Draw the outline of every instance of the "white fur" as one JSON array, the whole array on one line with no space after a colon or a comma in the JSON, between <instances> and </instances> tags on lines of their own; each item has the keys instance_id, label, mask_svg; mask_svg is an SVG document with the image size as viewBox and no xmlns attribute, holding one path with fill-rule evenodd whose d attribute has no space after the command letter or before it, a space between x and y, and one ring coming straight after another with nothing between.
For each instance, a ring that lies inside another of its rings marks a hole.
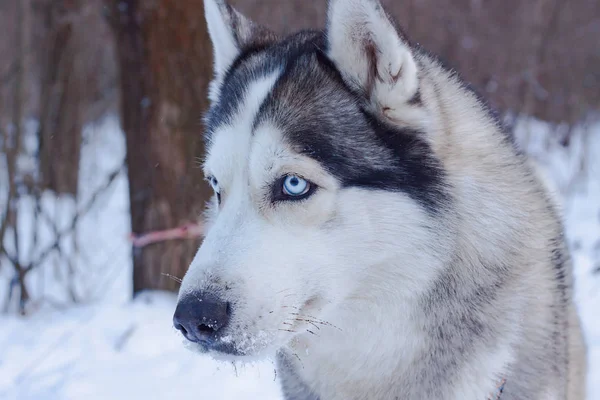
<instances>
[{"instance_id":1,"label":"white fur","mask_svg":"<svg viewBox=\"0 0 600 400\"><path fill-rule=\"evenodd\" d=\"M241 103L237 114L231 123L221 127L213 135L214 139L211 144L204 166L204 175L217 177L222 195L229 205L231 193L237 193L232 186L241 179L247 178L248 149L252 135L250 128L260 106L272 88L281 71L277 71L272 74L250 84L245 99ZM181 295L186 294L198 288L205 278L206 270L210 270L217 261L215 255L207 254L211 252L210 247L203 244L187 272L180 291ZM207 236L205 244L209 241ZM243 171L240 177L239 171Z\"/></svg>"},{"instance_id":2,"label":"white fur","mask_svg":"<svg viewBox=\"0 0 600 400\"><path fill-rule=\"evenodd\" d=\"M230 23L230 19L224 11L225 4L220 0L204 0L205 14L209 34L213 43L214 55L214 69L217 76L225 72L240 52L239 46L235 39Z\"/></svg>"},{"instance_id":3,"label":"white fur","mask_svg":"<svg viewBox=\"0 0 600 400\"><path fill-rule=\"evenodd\" d=\"M452 398L457 399L489 399L491 394L495 394L502 379L507 378L503 374L509 364L514 361L514 357L513 353L507 344L497 349L490 349L485 352L481 352L478 357L466 366L453 386L454 393ZM515 338L505 338L504 343L510 343ZM495 397L490 398L495 399Z\"/></svg>"},{"instance_id":4,"label":"white fur","mask_svg":"<svg viewBox=\"0 0 600 400\"><path fill-rule=\"evenodd\" d=\"M385 315L369 310L384 310L383 304L391 302L410 304L426 287L441 266L442 248L431 248L435 234L419 228L428 223L423 210L405 195L372 192L359 189L341 189L337 181L315 161L291 151L276 128L266 123L249 132L258 108L278 77L277 73L252 83L234 121L215 132L205 164L205 174L217 177L223 200L219 210L215 210L214 221L182 284L181 296L199 287L210 287L213 276L235 284L235 322L248 327L232 334L231 338L250 357L290 345L299 336L305 336L304 341L310 350L312 336L305 331L319 329L320 340L331 341L331 351L313 354L321 360L314 365L326 365L337 355L350 354L357 341L365 344L364 351L375 351L378 345L372 329L407 333L396 344L397 356L408 357L407 349L419 349L413 327L405 319L386 320ZM298 174L317 184L320 190L305 202L273 205L267 200L273 181L285 174ZM318 328L306 321L296 321L298 313L325 318L329 323ZM392 370L391 365L377 363L368 367L374 374ZM405 288L397 288L397 281L405 282ZM338 325L345 333L339 341ZM353 356L360 360L361 354L355 351ZM278 331L289 328L297 332Z\"/></svg>"},{"instance_id":5,"label":"white fur","mask_svg":"<svg viewBox=\"0 0 600 400\"><path fill-rule=\"evenodd\" d=\"M250 84L244 101L240 102L237 114L232 118L232 122L220 128L212 134L213 139L204 166L206 176L214 176L218 178L220 188L226 193L228 189L227 184L233 181L234 177L230 175L240 166L244 165L248 156L248 148L252 134L250 130L260 106L273 87L281 71L276 71L271 74Z\"/></svg>"}]
</instances>

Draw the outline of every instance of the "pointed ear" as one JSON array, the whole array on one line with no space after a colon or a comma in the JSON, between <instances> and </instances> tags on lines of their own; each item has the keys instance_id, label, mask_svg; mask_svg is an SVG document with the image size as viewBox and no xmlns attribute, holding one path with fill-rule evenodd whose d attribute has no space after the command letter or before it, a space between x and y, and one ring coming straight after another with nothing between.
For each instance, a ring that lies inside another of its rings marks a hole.
<instances>
[{"instance_id":1,"label":"pointed ear","mask_svg":"<svg viewBox=\"0 0 600 400\"><path fill-rule=\"evenodd\" d=\"M329 56L341 72L346 82L354 89L362 93L372 102L383 109L393 108L411 101L418 94L419 84L418 69L411 49L381 5L378 0L329 0L327 31Z\"/></svg>"},{"instance_id":2,"label":"pointed ear","mask_svg":"<svg viewBox=\"0 0 600 400\"><path fill-rule=\"evenodd\" d=\"M224 74L244 48L255 45L263 45L274 40L274 35L266 29L252 22L222 0L204 0L205 16L210 37L212 41L214 53L214 69L216 77Z\"/></svg>"}]
</instances>

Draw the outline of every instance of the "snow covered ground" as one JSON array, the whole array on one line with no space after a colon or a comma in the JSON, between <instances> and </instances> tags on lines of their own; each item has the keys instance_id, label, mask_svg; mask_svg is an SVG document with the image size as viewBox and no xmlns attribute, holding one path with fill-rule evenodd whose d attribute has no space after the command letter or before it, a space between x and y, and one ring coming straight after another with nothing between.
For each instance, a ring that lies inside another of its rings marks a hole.
<instances>
[{"instance_id":1,"label":"snow covered ground","mask_svg":"<svg viewBox=\"0 0 600 400\"><path fill-rule=\"evenodd\" d=\"M38 312L30 319L5 318L1 321L0 346L2 353L0 364L0 398L13 400L38 399L185 399L196 400L204 398L223 399L280 399L273 365L267 362L254 366L238 367L237 372L231 364L219 364L186 350L182 344L181 339L171 327L171 321L175 299L173 295L160 293L148 293L132 304L95 305L75 308L65 312Z\"/></svg>"},{"instance_id":2,"label":"snow covered ground","mask_svg":"<svg viewBox=\"0 0 600 400\"><path fill-rule=\"evenodd\" d=\"M65 243L66 254L53 257L30 277L37 308L28 318L0 314L0 400L135 399L282 399L272 361L242 366L216 362L185 350L180 335L170 326L176 296L166 293L145 293L132 302L128 300L131 283L130 247L127 241L129 223L126 180L123 170L110 188L82 220L77 232L77 247ZM553 182L563 203L567 232L575 261L577 301L583 320L590 354L589 399L600 399L600 272L594 273L600 266L600 124L590 127L595 133L584 140L584 135L576 134L568 150L546 138L547 125L537 121L529 121L519 126L521 142L538 161L547 177ZM99 126L86 132L81 177L83 194L77 205L85 204L94 191L105 182L107 175L121 165L124 155L124 144L114 118L108 118ZM75 209L73 200L45 196L41 202L47 213L67 222ZM26 234L34 225L30 215L33 206L25 202L19 211L22 216L22 229ZM10 270L0 267L0 299L4 299ZM52 241L48 226L36 226L40 233L38 248L44 248L44 240ZM76 306L68 305L69 292L64 290L65 279L73 282L71 291L81 302ZM73 268L65 269L61 261L72 260Z\"/></svg>"}]
</instances>

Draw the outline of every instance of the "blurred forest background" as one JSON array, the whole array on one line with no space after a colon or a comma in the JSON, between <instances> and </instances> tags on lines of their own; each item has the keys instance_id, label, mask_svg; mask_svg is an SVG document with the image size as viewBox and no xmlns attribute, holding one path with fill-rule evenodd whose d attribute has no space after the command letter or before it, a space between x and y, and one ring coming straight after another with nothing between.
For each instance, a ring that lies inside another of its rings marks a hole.
<instances>
[{"instance_id":1,"label":"blurred forest background","mask_svg":"<svg viewBox=\"0 0 600 400\"><path fill-rule=\"evenodd\" d=\"M131 294L147 289L175 290L201 240L193 231L210 193L197 162L203 155L201 118L207 107L207 86L212 74L212 50L206 30L202 0L0 0L0 239L0 310L26 313L46 302L64 304L90 301L89 291L101 283L101 274L82 284L77 277L90 274L89 260L98 256L81 253L91 239L81 233L80 224L104 202L104 197L121 178L128 186L129 231L138 234L168 230L177 238L139 244L122 238L133 260ZM551 142L569 149L573 132L598 118L600 107L600 2L596 0L387 0L382 1L414 40L442 56L495 105L513 126L522 118L536 118L552 126ZM235 0L230 2L246 15L280 33L308 27L324 28L326 0ZM85 149L103 138L94 137L105 130L93 130L118 115L125 146L123 157L106 169L98 152L111 153L110 146L91 153ZM34 273L51 275L60 285L59 295L44 287L44 278L33 278ZM100 268L125 268L107 254ZM88 169L90 153L99 160L93 172ZM94 246L97 252L111 253L99 240ZM577 162L584 171L587 159L583 151ZM583 129L583 144L592 133Z\"/></svg>"}]
</instances>

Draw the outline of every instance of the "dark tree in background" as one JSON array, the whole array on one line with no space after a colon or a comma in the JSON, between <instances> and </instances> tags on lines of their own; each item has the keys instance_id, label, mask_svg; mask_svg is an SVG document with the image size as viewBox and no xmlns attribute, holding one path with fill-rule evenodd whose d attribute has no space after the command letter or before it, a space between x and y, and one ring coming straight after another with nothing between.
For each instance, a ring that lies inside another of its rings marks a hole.
<instances>
[{"instance_id":1,"label":"dark tree in background","mask_svg":"<svg viewBox=\"0 0 600 400\"><path fill-rule=\"evenodd\" d=\"M201 215L210 193L198 164L198 158L204 154L201 118L207 107L207 86L212 74L212 51L205 23L202 0L107 0L108 17L114 27L120 76L121 110L122 126L126 136L132 230L138 233L167 229L189 222L195 222ZM177 289L179 284L167 276L182 277L199 246L199 240L165 241L134 249L134 293L144 289Z\"/></svg>"},{"instance_id":2,"label":"dark tree in background","mask_svg":"<svg viewBox=\"0 0 600 400\"><path fill-rule=\"evenodd\" d=\"M82 129L85 124L92 122L114 110L115 96L115 66L112 49L113 41L108 27L103 17L101 0L1 0L0 5L0 24L2 31L0 39L0 102L6 105L0 111L0 121L10 121L16 108L21 108L22 120L12 122L23 135L25 119L34 119L39 123L37 135L39 140L39 181L35 182L39 189L47 189L59 194L78 195L78 171ZM21 101L18 105L11 94L19 84L22 92ZM17 35L19 26L22 30L21 38ZM22 64L24 68L16 68Z\"/></svg>"},{"instance_id":3,"label":"dark tree in background","mask_svg":"<svg viewBox=\"0 0 600 400\"><path fill-rule=\"evenodd\" d=\"M7 197L0 211L0 268L9 267L15 278L9 282L5 307L9 307L12 298L19 292L19 307L22 312L30 298L26 280L30 272L52 257L69 270L68 288L72 301L78 301L72 286L72 265L63 251L63 247L68 246L66 237L73 239L70 243L76 246L72 233L77 227L77 219L73 220L72 228L59 233L57 221L41 208L41 195L46 190L59 196L66 194L76 201L79 193L79 166L83 127L108 113L115 102L115 66L112 48L113 41L103 16L100 0L1 0L0 5L0 55L0 161L5 155L6 168L0 170L0 192ZM44 249L39 246L38 223L42 219L55 233L55 243ZM25 229L18 217L28 211L33 214L32 223L33 229ZM34 203L23 203L24 198L34 199ZM34 125L27 122L37 122L37 131Z\"/></svg>"},{"instance_id":4,"label":"dark tree in background","mask_svg":"<svg viewBox=\"0 0 600 400\"><path fill-rule=\"evenodd\" d=\"M34 40L38 43L37 60L41 66L38 73L39 85L39 116L40 168L43 188L59 193L77 194L82 131L85 124L100 117L106 112L108 102L104 98L113 95L115 67L110 55L112 42L108 38L109 30L101 14L101 4L99 0L36 0L32 4L35 20ZM114 102L114 95L109 99Z\"/></svg>"}]
</instances>

